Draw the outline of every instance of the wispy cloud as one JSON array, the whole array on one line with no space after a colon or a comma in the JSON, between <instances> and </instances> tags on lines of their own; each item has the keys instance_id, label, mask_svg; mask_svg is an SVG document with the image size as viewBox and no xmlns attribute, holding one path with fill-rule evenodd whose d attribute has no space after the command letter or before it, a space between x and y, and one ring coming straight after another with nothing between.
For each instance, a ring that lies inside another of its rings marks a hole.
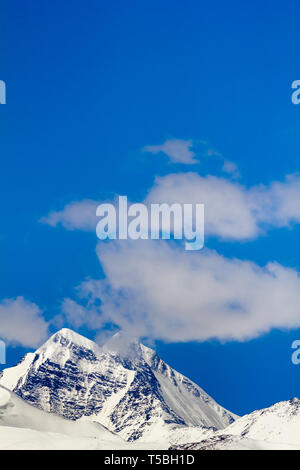
<instances>
[{"instance_id":1,"label":"wispy cloud","mask_svg":"<svg viewBox=\"0 0 300 470\"><path fill-rule=\"evenodd\" d=\"M198 148L197 148L200 158L202 157L215 158L222 165L221 170L228 175L230 175L233 179L237 179L241 177L237 164L225 158L224 155L217 150L208 142L203 140L198 142Z\"/></svg>"},{"instance_id":2,"label":"wispy cloud","mask_svg":"<svg viewBox=\"0 0 300 470\"><path fill-rule=\"evenodd\" d=\"M172 163L178 163L190 165L198 163L204 159L209 158L215 158L222 164L221 168L223 172L229 175L234 179L238 179L240 175L237 165L233 162L227 159L218 151L210 145L207 141L203 140L199 141L175 139L170 139L159 145L153 145L145 146L141 151L151 153L155 155L161 153L166 155Z\"/></svg>"},{"instance_id":3,"label":"wispy cloud","mask_svg":"<svg viewBox=\"0 0 300 470\"><path fill-rule=\"evenodd\" d=\"M40 222L54 227L60 224L68 230L80 230L89 231L94 230L97 222L96 213L96 208L99 203L95 201L89 199L85 199L80 201L74 201L66 205L62 210L58 211L52 211L46 216L41 218Z\"/></svg>"},{"instance_id":4,"label":"wispy cloud","mask_svg":"<svg viewBox=\"0 0 300 470\"><path fill-rule=\"evenodd\" d=\"M151 153L156 154L163 153L168 156L170 160L174 163L179 163L191 165L192 164L198 163L195 157L196 156L193 150L193 141L191 140L170 139L166 141L160 145L153 145L145 146L142 151Z\"/></svg>"},{"instance_id":5,"label":"wispy cloud","mask_svg":"<svg viewBox=\"0 0 300 470\"><path fill-rule=\"evenodd\" d=\"M60 326L66 324L76 328L81 328L79 327L85 326L91 329L100 329L103 325L103 319L99 316L99 312L97 310L93 305L84 307L70 298L65 298L62 303L61 308L61 313L54 318L54 323Z\"/></svg>"},{"instance_id":6,"label":"wispy cloud","mask_svg":"<svg viewBox=\"0 0 300 470\"><path fill-rule=\"evenodd\" d=\"M224 160L224 162L222 168L223 172L228 174L232 176L235 179L237 179L241 177L239 170L237 166L234 162L228 160Z\"/></svg>"},{"instance_id":7,"label":"wispy cloud","mask_svg":"<svg viewBox=\"0 0 300 470\"><path fill-rule=\"evenodd\" d=\"M7 344L18 345L26 347L37 347L48 337L48 325L43 317L40 309L36 304L29 301L20 296L14 299L3 299L0 303L0 338L4 340Z\"/></svg>"}]
</instances>

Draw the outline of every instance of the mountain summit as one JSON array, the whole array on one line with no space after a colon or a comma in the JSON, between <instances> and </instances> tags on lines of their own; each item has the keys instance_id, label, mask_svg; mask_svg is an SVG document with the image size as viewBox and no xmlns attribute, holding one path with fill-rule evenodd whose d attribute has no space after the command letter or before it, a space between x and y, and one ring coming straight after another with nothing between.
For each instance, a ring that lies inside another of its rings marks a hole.
<instances>
[{"instance_id":1,"label":"mountain summit","mask_svg":"<svg viewBox=\"0 0 300 470\"><path fill-rule=\"evenodd\" d=\"M64 328L50 337L48 341L35 352L26 354L19 365L4 370L0 376L0 384L38 408L74 420L88 419L102 424L128 441L139 439L154 440L170 432L188 433L192 429L201 434L207 432L207 428L223 429L235 420L236 416L220 406L196 384L174 370L159 357L155 351L121 333L116 334L102 347L69 329Z\"/></svg>"}]
</instances>

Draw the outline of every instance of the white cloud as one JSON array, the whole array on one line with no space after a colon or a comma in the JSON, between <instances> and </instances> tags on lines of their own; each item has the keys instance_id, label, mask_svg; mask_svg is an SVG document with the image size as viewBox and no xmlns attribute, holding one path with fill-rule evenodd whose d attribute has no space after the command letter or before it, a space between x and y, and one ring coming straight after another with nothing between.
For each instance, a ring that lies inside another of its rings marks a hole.
<instances>
[{"instance_id":1,"label":"white cloud","mask_svg":"<svg viewBox=\"0 0 300 470\"><path fill-rule=\"evenodd\" d=\"M40 222L54 227L61 223L66 230L73 230L77 229L87 231L91 231L95 229L97 223L96 212L96 208L99 203L95 201L89 199L85 199L80 201L74 201L66 205L63 210L59 211L51 211L47 216L40 219Z\"/></svg>"},{"instance_id":2,"label":"white cloud","mask_svg":"<svg viewBox=\"0 0 300 470\"><path fill-rule=\"evenodd\" d=\"M16 299L5 299L0 302L0 339L3 339L7 344L20 345L26 347L37 347L47 338L48 332L48 325L42 316L42 312L37 305L21 297L17 297Z\"/></svg>"},{"instance_id":3,"label":"white cloud","mask_svg":"<svg viewBox=\"0 0 300 470\"><path fill-rule=\"evenodd\" d=\"M198 157L205 158L209 157L210 158L215 157L222 162L222 171L235 179L240 178L240 173L236 164L235 163L224 158L222 154L209 145L208 141L200 141L173 139L165 141L162 145L155 145L145 146L142 151L154 154L163 153L168 156L173 163L193 164L200 163L196 157L195 148L197 148Z\"/></svg>"},{"instance_id":4,"label":"white cloud","mask_svg":"<svg viewBox=\"0 0 300 470\"><path fill-rule=\"evenodd\" d=\"M162 145L145 146L142 150L153 154L163 153L167 155L171 161L175 163L192 164L198 163L195 158L195 154L193 150L191 150L193 146L193 140L188 140L173 139L165 141Z\"/></svg>"},{"instance_id":5,"label":"white cloud","mask_svg":"<svg viewBox=\"0 0 300 470\"><path fill-rule=\"evenodd\" d=\"M240 177L240 173L237 166L234 162L228 160L224 160L222 168L223 172L224 172L230 175L235 179L239 178Z\"/></svg>"},{"instance_id":6,"label":"white cloud","mask_svg":"<svg viewBox=\"0 0 300 470\"><path fill-rule=\"evenodd\" d=\"M256 207L253 200L248 195L248 191L242 186L226 179L213 176L202 177L195 173L180 173L176 174L170 174L165 177L157 178L155 184L147 196L147 202L152 203L165 202L170 204L176 202L183 204L188 203L204 203L205 207L205 235L214 235L226 239L234 239L241 240L256 237L259 232L259 228L257 224L254 209Z\"/></svg>"},{"instance_id":7,"label":"white cloud","mask_svg":"<svg viewBox=\"0 0 300 470\"><path fill-rule=\"evenodd\" d=\"M83 326L86 326L91 329L98 329L103 326L103 322L96 309L92 307L84 307L78 303L71 299L65 298L62 303L61 310L62 314L56 317L56 322L58 321L62 324L66 323L76 328L79 328Z\"/></svg>"},{"instance_id":8,"label":"white cloud","mask_svg":"<svg viewBox=\"0 0 300 470\"><path fill-rule=\"evenodd\" d=\"M221 170L228 175L230 175L233 179L237 179L241 177L237 164L229 160L224 158L222 154L211 146L208 141L197 141L197 152L201 158L204 157L212 159L213 158L222 164Z\"/></svg>"},{"instance_id":9,"label":"white cloud","mask_svg":"<svg viewBox=\"0 0 300 470\"><path fill-rule=\"evenodd\" d=\"M171 174L161 178L157 178L155 185L150 191L147 198L147 202L156 202L205 203L205 234L219 237L226 240L245 240L255 238L272 227L287 227L300 221L300 176L296 175L288 175L283 182L273 182L267 186L261 185L247 188L235 182L222 178L211 176L202 177L195 173L182 173L178 174Z\"/></svg>"},{"instance_id":10,"label":"white cloud","mask_svg":"<svg viewBox=\"0 0 300 470\"><path fill-rule=\"evenodd\" d=\"M98 244L98 255L106 276L106 281L89 280L81 284L80 293L82 297L86 297L89 305L102 301L97 313L104 323L109 321L132 334L173 342L180 341L203 341L214 338L224 341L229 340L245 340L256 337L274 328L287 329L300 327L300 279L297 272L273 262L263 268L252 262L226 258L208 250L192 255L170 243L150 241L115 241L108 244Z\"/></svg>"},{"instance_id":11,"label":"white cloud","mask_svg":"<svg viewBox=\"0 0 300 470\"><path fill-rule=\"evenodd\" d=\"M260 185L249 189L249 198L255 206L257 223L263 222L262 223L271 225L275 227L287 227L295 223L300 223L300 206L299 202L300 198L300 174L295 174L293 175L287 175L284 181L281 182L277 181L273 182L268 186Z\"/></svg>"}]
</instances>

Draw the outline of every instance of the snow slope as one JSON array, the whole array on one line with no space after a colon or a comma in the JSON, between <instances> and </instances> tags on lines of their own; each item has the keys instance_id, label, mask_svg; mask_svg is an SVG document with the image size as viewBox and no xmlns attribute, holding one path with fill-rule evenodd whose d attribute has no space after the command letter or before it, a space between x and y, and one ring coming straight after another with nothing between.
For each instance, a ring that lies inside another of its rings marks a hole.
<instances>
[{"instance_id":1,"label":"snow slope","mask_svg":"<svg viewBox=\"0 0 300 470\"><path fill-rule=\"evenodd\" d=\"M255 411L238 419L232 424L222 431L213 432L205 438L197 442L192 442L182 445L173 446L172 448L201 450L224 449L228 450L239 449L296 449L300 450L300 400L294 397L292 400L280 402L268 408Z\"/></svg>"},{"instance_id":2,"label":"snow slope","mask_svg":"<svg viewBox=\"0 0 300 470\"><path fill-rule=\"evenodd\" d=\"M40 348L34 353L27 354L21 363L15 367L4 370L0 378L0 384L13 391L29 403L45 411L54 413L72 420L91 420L102 424L125 439L131 441L139 439L146 442L157 442L164 437L166 445L172 442L182 442L183 437L188 431L198 440L207 435L207 428L223 429L235 420L236 416L220 406L198 386L182 375L175 371L168 365L152 350L134 340L129 340L122 334L117 334L101 348L95 343L68 329L63 329L56 333Z\"/></svg>"},{"instance_id":3,"label":"snow slope","mask_svg":"<svg viewBox=\"0 0 300 470\"><path fill-rule=\"evenodd\" d=\"M294 397L292 400L280 402L268 408L255 411L250 414L243 416L234 423L226 428L225 433L228 434L246 437L252 439L277 443L294 445L300 447L300 400Z\"/></svg>"},{"instance_id":4,"label":"snow slope","mask_svg":"<svg viewBox=\"0 0 300 470\"><path fill-rule=\"evenodd\" d=\"M98 423L86 422L78 422L70 421L56 415L42 411L30 405L5 388L0 387L0 449L82 449L97 449L126 448L126 444L120 437L113 434Z\"/></svg>"},{"instance_id":5,"label":"snow slope","mask_svg":"<svg viewBox=\"0 0 300 470\"><path fill-rule=\"evenodd\" d=\"M219 434L211 437L200 442L182 445L173 445L169 448L172 450L199 450L203 451L208 450L299 450L299 447L288 444L276 443L265 441L260 441L238 436L224 435Z\"/></svg>"}]
</instances>

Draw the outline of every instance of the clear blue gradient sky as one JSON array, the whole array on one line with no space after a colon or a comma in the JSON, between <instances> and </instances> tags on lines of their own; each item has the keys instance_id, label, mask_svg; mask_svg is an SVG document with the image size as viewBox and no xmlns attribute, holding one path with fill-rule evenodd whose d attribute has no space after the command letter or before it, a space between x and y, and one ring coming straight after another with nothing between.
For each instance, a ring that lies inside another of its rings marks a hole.
<instances>
[{"instance_id":1,"label":"clear blue gradient sky","mask_svg":"<svg viewBox=\"0 0 300 470\"><path fill-rule=\"evenodd\" d=\"M104 275L95 253L96 234L50 227L39 223L39 219L51 211L61 209L69 202L86 198L107 200L117 194L126 194L133 201L142 200L158 175L192 170L204 176L213 171L205 159L193 168L171 167L166 158L151 158L140 150L146 145L161 144L167 139L206 141L227 159L236 163L241 174L240 183L246 187L283 179L284 175L300 171L300 107L291 103L291 82L300 78L299 29L300 1L219 1L209 2L192 0L112 1L92 0L88 2L56 0L50 2L1 0L1 77L7 83L7 104L0 107L1 131L0 186L1 190L0 255L0 299L22 296L40 306L48 322L59 313L62 298L74 296L74 288L86 277L98 278ZM242 414L300 394L300 367L291 363L291 342L300 338L300 330L282 331L276 330L249 341L224 343L217 341L174 343L157 342L156 347L161 356L175 368L195 381L224 406L234 412ZM262 266L272 260L299 271L300 265L299 243L300 225L294 225L292 229L280 228L249 242L223 242L214 238L207 238L206 245L227 257L251 260ZM14 365L29 348L9 347L7 353L8 365ZM80 332L93 338L95 332L82 328Z\"/></svg>"}]
</instances>

